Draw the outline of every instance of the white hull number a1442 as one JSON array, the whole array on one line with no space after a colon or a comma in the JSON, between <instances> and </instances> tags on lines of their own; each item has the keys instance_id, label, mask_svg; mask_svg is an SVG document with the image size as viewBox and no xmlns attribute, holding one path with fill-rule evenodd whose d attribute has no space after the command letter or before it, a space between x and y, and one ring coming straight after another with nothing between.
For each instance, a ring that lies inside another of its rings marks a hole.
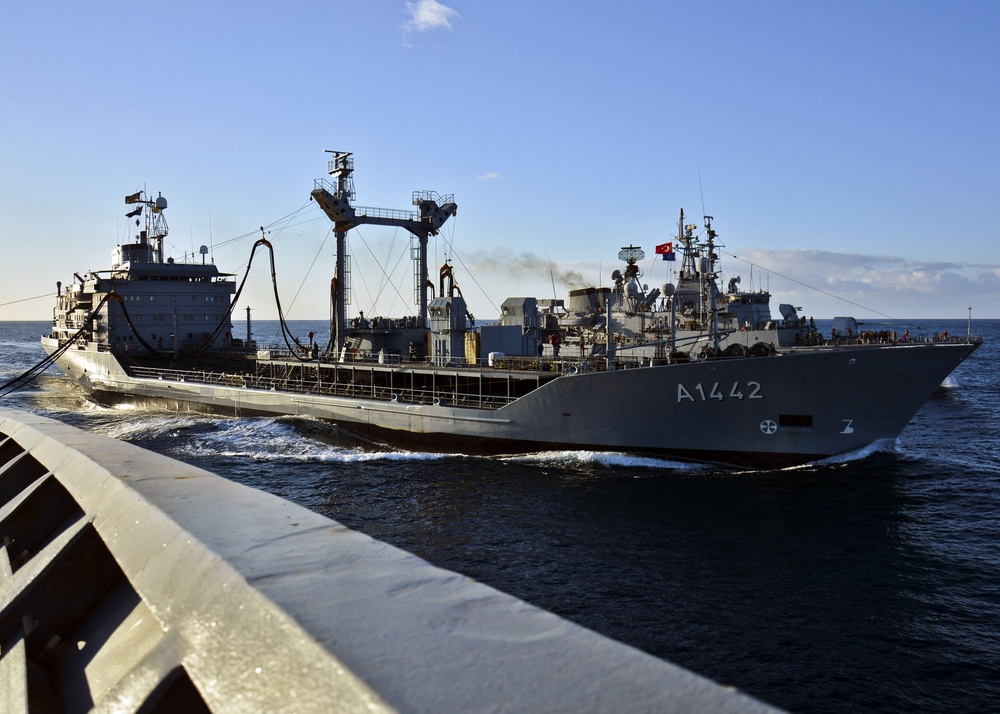
<instances>
[{"instance_id":1,"label":"white hull number a1442","mask_svg":"<svg viewBox=\"0 0 1000 714\"><path fill-rule=\"evenodd\" d=\"M754 381L742 382L734 382L728 389L717 381L711 385L699 383L693 385L690 389L683 384L677 383L677 403L688 401L693 402L715 400L723 401L727 399L763 399L761 392L761 383Z\"/></svg>"}]
</instances>

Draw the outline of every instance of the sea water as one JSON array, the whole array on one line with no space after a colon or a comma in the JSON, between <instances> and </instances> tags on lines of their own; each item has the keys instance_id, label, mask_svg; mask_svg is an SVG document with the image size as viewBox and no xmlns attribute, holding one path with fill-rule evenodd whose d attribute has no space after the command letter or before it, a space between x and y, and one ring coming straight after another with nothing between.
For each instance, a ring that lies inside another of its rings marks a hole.
<instances>
[{"instance_id":1,"label":"sea water","mask_svg":"<svg viewBox=\"0 0 1000 714\"><path fill-rule=\"evenodd\" d=\"M895 442L797 469L751 472L618 453L548 452L500 459L397 451L358 438L330 423L294 417L215 416L126 406L111 409L90 402L82 390L52 368L28 387L0 400L1 406L21 408L157 451L280 496L619 640L795 712L981 712L1000 708L1000 321L974 321L971 329L986 341L935 393ZM46 323L0 323L0 376L5 382L43 358L38 341ZM966 322L910 321L926 331L965 335ZM258 339L277 333L272 322L253 326ZM312 323L293 326L304 339ZM655 409L637 418L657 419Z\"/></svg>"}]
</instances>

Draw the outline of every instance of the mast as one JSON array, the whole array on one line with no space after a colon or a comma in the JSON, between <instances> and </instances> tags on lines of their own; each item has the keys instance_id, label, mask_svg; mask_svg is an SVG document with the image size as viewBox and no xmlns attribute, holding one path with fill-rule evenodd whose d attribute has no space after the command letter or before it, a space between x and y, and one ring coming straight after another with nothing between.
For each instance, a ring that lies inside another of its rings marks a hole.
<instances>
[{"instance_id":1,"label":"mast","mask_svg":"<svg viewBox=\"0 0 1000 714\"><path fill-rule=\"evenodd\" d=\"M704 216L707 238L708 263L707 288L709 292L709 305L711 324L711 333L714 347L717 351L720 346L720 337L718 327L718 317L716 281L716 262L717 256L714 250L714 239L717 235L711 226L712 216Z\"/></svg>"},{"instance_id":2,"label":"mast","mask_svg":"<svg viewBox=\"0 0 1000 714\"><path fill-rule=\"evenodd\" d=\"M412 202L419 211L402 211L390 209L356 207L351 204L354 198L353 172L354 168L352 153L327 150L334 155L328 166L328 174L337 181L333 184L323 178L316 179L311 196L334 223L337 240L336 272L334 290L335 308L331 328L331 340L337 353L341 352L344 346L346 331L347 273L346 234L350 229L362 224L372 224L404 228L418 238L418 262L420 281L418 288L419 327L427 328L427 245L429 236L438 234L445 221L458 211L452 195L440 196L434 191L413 191Z\"/></svg>"},{"instance_id":3,"label":"mast","mask_svg":"<svg viewBox=\"0 0 1000 714\"><path fill-rule=\"evenodd\" d=\"M163 239L168 233L168 226L163 212L168 206L167 200L159 193L156 199L146 199L144 189L125 197L125 204L140 204L137 208L126 214L126 218L136 218L136 226L141 224L137 217L143 213L145 208L145 223L146 229L140 232L138 237L140 245L148 245L149 240L153 240L153 262L161 264L164 262Z\"/></svg>"},{"instance_id":4,"label":"mast","mask_svg":"<svg viewBox=\"0 0 1000 714\"><path fill-rule=\"evenodd\" d=\"M353 226L350 220L335 221L336 251L335 276L335 284L337 288L335 292L334 323L331 327L331 338L338 355L343 348L346 323L347 284L346 280L347 266L346 238L348 230ZM347 205L347 215L353 217L354 212L350 203L355 197L353 181L354 164L350 152L329 152L335 154L328 166L328 174L336 180L334 196Z\"/></svg>"},{"instance_id":5,"label":"mast","mask_svg":"<svg viewBox=\"0 0 1000 714\"><path fill-rule=\"evenodd\" d=\"M681 270L681 278L691 279L696 275L695 258L695 252L692 247L693 239L693 230L694 226L685 226L684 221L684 212L681 208L678 225L678 241L683 247L683 256Z\"/></svg>"},{"instance_id":6,"label":"mast","mask_svg":"<svg viewBox=\"0 0 1000 714\"><path fill-rule=\"evenodd\" d=\"M699 329L708 331L714 348L718 349L721 343L721 336L719 332L719 313L717 280L718 276L717 267L718 257L715 240L718 234L712 227L713 216L704 216L706 232L706 237L703 242L695 236L697 224L684 224L684 212L682 208L678 224L678 240L682 247L683 259L678 281L678 287L671 299L673 304L679 297L684 305L684 301L697 299L697 317Z\"/></svg>"}]
</instances>

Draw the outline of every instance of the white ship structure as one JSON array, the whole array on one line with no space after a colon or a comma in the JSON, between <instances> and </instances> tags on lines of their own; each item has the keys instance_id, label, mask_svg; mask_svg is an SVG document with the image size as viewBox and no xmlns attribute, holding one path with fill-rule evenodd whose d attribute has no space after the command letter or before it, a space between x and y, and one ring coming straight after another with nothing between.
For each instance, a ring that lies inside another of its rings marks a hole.
<instances>
[{"instance_id":1,"label":"white ship structure","mask_svg":"<svg viewBox=\"0 0 1000 714\"><path fill-rule=\"evenodd\" d=\"M355 207L352 154L332 151L328 178L317 179L311 196L333 223L338 243L329 335L325 345L284 332L284 345L263 345L233 336L232 320L240 285L206 258L206 247L190 260L164 257L166 199L138 193L125 197L140 230L134 241L115 248L110 269L90 271L59 287L51 330L41 344L67 375L102 401L155 399L179 406L243 414L303 415L332 421L352 431L396 446L452 452L505 454L569 449L654 453L682 459L761 467L793 466L895 439L931 394L980 343L979 338L937 336L919 340L889 332L869 333L852 318L836 318L832 335L823 335L791 305L780 304L780 319L772 318L768 291L741 291L737 277L721 290L717 235L708 216L701 234L681 216L676 237L656 251L681 260L677 283L650 289L641 282L642 248L622 247L612 287L571 290L566 300L513 297L503 301L496 324L475 324L447 261L439 271L437 285L428 278L427 242L458 209L452 197L425 191L413 192L413 211ZM348 316L346 234L363 223L402 227L412 234L416 310L412 315L395 319Z\"/></svg>"}]
</instances>

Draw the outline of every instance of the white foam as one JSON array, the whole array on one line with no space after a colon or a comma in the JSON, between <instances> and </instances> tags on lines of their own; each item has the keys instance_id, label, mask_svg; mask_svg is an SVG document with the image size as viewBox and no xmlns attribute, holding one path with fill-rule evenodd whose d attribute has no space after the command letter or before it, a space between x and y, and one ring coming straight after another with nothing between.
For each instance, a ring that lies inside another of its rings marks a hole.
<instances>
[{"instance_id":1,"label":"white foam","mask_svg":"<svg viewBox=\"0 0 1000 714\"><path fill-rule=\"evenodd\" d=\"M242 458L260 462L320 462L359 463L385 461L426 461L448 457L444 455L404 451L359 448L355 445L340 446L312 438L296 429L294 419L277 417L249 419L217 419L211 422L212 429L188 437L178 455L194 457L211 457Z\"/></svg>"},{"instance_id":2,"label":"white foam","mask_svg":"<svg viewBox=\"0 0 1000 714\"><path fill-rule=\"evenodd\" d=\"M167 414L159 416L153 413L146 413L141 420L132 418L110 421L95 429L104 435L117 439L131 441L160 438L182 429L197 425L200 420L195 416L178 416L174 414Z\"/></svg>"},{"instance_id":3,"label":"white foam","mask_svg":"<svg viewBox=\"0 0 1000 714\"><path fill-rule=\"evenodd\" d=\"M818 467L827 467L863 461L878 453L891 453L896 454L900 453L896 439L880 439L863 447L802 464L779 469L783 471L794 471L814 469Z\"/></svg>"},{"instance_id":4,"label":"white foam","mask_svg":"<svg viewBox=\"0 0 1000 714\"><path fill-rule=\"evenodd\" d=\"M566 450L564 451L551 451L531 453L522 455L503 457L502 460L518 463L531 463L546 464L566 468L578 468L583 466L594 465L616 468L662 469L692 471L707 469L707 465L647 456L641 456L619 452L609 452L582 450Z\"/></svg>"}]
</instances>

